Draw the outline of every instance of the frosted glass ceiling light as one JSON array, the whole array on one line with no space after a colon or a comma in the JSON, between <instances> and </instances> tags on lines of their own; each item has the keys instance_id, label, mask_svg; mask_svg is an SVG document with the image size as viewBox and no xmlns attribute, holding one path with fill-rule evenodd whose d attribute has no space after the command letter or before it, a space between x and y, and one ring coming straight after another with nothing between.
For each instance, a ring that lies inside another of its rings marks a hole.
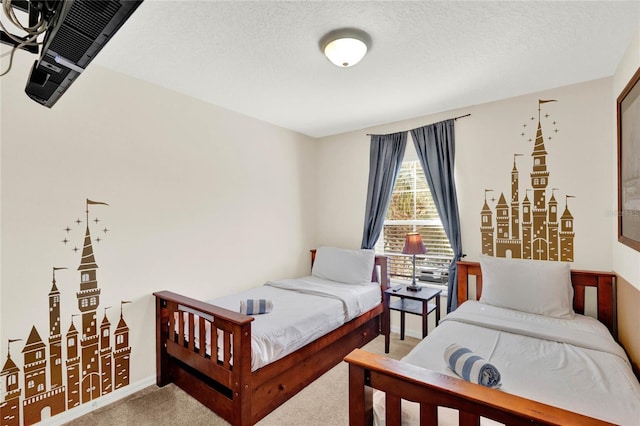
<instances>
[{"instance_id":1,"label":"frosted glass ceiling light","mask_svg":"<svg viewBox=\"0 0 640 426\"><path fill-rule=\"evenodd\" d=\"M340 67L349 67L358 63L365 55L368 49L371 45L371 37L365 32L361 30L350 28L345 28L332 31L324 36L320 41L321 50L332 63Z\"/></svg>"}]
</instances>

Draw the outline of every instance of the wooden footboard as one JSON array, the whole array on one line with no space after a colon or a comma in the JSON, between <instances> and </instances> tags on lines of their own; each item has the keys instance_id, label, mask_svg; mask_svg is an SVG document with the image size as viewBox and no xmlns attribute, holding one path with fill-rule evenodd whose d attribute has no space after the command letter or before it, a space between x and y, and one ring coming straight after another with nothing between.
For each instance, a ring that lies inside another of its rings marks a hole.
<instances>
[{"instance_id":1,"label":"wooden footboard","mask_svg":"<svg viewBox=\"0 0 640 426\"><path fill-rule=\"evenodd\" d=\"M401 399L420 403L420 425L438 425L437 407L447 407L459 410L459 426L480 425L480 417L489 418L507 425L611 425L609 423L493 389L488 388L382 356L356 349L345 358L349 365L349 426L358 426L371 425L373 421L373 405L372 390L377 389L385 393L385 413L387 425L401 425Z\"/></svg>"},{"instance_id":2,"label":"wooden footboard","mask_svg":"<svg viewBox=\"0 0 640 426\"><path fill-rule=\"evenodd\" d=\"M376 337L380 332L382 314L384 310L382 304L293 353L255 371L251 372L251 322L253 318L170 292L155 292L157 317L157 385L175 384L233 425L247 425L254 424L341 361L352 349L361 347ZM204 350L201 342L212 341L211 350ZM217 359L209 354L216 353L216 342L221 342Z\"/></svg>"},{"instance_id":3,"label":"wooden footboard","mask_svg":"<svg viewBox=\"0 0 640 426\"><path fill-rule=\"evenodd\" d=\"M174 293L166 291L153 293L156 298L156 349L157 385L162 386L173 382L228 421L237 424L251 424L251 399L243 396L250 391L251 381L251 324L253 318ZM205 342L209 342L210 347L207 351Z\"/></svg>"}]
</instances>

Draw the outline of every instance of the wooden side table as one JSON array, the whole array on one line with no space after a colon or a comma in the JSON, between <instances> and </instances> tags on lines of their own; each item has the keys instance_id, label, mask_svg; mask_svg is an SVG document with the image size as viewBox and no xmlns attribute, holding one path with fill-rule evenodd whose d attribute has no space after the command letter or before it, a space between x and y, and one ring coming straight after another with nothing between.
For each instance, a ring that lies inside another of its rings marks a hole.
<instances>
[{"instance_id":1,"label":"wooden side table","mask_svg":"<svg viewBox=\"0 0 640 426\"><path fill-rule=\"evenodd\" d=\"M424 339L428 334L427 318L429 314L435 310L437 327L440 320L440 296L442 290L428 287L424 287L419 291L411 291L407 290L406 286L397 286L388 289L384 292L385 300L385 305L390 310L395 310L400 312L400 317L401 321L400 328L400 339L404 341L405 333L405 314L408 313L422 316L422 334ZM389 353L389 345L390 339L388 331L385 336L385 353ZM391 296L394 296L400 299L391 302ZM432 304L428 302L435 300Z\"/></svg>"}]
</instances>

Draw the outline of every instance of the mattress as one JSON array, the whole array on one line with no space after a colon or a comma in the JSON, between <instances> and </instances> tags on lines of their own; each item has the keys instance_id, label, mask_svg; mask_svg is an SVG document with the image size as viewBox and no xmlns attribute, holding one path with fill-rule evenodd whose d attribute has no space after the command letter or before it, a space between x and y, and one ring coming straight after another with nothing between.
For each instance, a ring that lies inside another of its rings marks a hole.
<instances>
[{"instance_id":1,"label":"mattress","mask_svg":"<svg viewBox=\"0 0 640 426\"><path fill-rule=\"evenodd\" d=\"M381 303L381 292L379 283L345 284L310 276L301 278L267 282L265 285L206 302L239 313L240 301L251 299L267 299L273 302L273 310L267 314L255 315L252 324L251 367L254 371L291 353L373 308ZM194 345L199 348L198 336L199 336L197 320ZM221 348L222 344L221 339L218 343L218 359L222 358ZM211 356L211 344L206 341L206 353ZM185 334L188 341L187 321L185 321Z\"/></svg>"},{"instance_id":2,"label":"mattress","mask_svg":"<svg viewBox=\"0 0 640 426\"><path fill-rule=\"evenodd\" d=\"M640 385L633 374L624 350L616 343L604 325L592 318L580 315L570 319L559 319L500 308L473 301L467 301L441 321L440 325L414 348L402 361L455 377L455 373L447 366L443 354L449 344L456 343L466 347L495 366L501 373L502 385L499 390L617 424L635 426L640 425ZM374 397L374 412L376 424L384 424L384 395L378 391ZM403 400L403 424L412 424L417 417L417 405ZM440 424L456 424L449 410L442 410ZM482 424L496 424L488 421Z\"/></svg>"}]
</instances>

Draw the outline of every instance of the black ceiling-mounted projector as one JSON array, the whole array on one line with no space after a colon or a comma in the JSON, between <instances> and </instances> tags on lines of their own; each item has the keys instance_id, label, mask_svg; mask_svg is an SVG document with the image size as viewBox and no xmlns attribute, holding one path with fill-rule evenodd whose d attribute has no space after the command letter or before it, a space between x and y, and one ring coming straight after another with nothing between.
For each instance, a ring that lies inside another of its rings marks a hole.
<instances>
[{"instance_id":1,"label":"black ceiling-mounted projector","mask_svg":"<svg viewBox=\"0 0 640 426\"><path fill-rule=\"evenodd\" d=\"M52 107L106 44L121 27L142 2L142 0L31 0L25 1L13 0L12 6L29 13L30 24L44 18L47 22L47 28L38 60L34 63L26 85L25 91L30 98L47 107ZM2 34L2 41L6 43L6 35Z\"/></svg>"}]
</instances>

